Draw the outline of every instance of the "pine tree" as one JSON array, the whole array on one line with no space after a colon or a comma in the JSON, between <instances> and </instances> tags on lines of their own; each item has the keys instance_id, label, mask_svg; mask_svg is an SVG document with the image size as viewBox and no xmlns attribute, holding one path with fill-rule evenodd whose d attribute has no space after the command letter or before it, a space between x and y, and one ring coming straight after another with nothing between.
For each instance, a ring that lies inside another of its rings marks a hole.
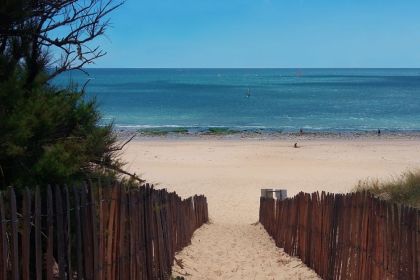
<instances>
[{"instance_id":1,"label":"pine tree","mask_svg":"<svg viewBox=\"0 0 420 280\"><path fill-rule=\"evenodd\" d=\"M10 185L32 187L36 185L60 184L106 176L114 178L120 173L129 174L122 169L123 164L118 158L119 147L111 124L104 126L98 125L101 117L95 100L87 100L82 89L74 87L58 88L51 85L51 80L65 71L76 70L84 71L83 66L106 54L97 47L92 47L95 38L104 34L108 23L107 15L121 4L120 2L93 0L84 1L74 0L10 0L0 0L0 186L3 188Z\"/></svg>"}]
</instances>

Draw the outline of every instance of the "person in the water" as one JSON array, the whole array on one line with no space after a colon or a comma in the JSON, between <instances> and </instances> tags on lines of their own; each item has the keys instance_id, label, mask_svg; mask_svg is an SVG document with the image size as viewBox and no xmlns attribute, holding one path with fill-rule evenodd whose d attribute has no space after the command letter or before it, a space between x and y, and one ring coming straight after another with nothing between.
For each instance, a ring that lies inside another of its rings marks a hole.
<instances>
[{"instance_id":1,"label":"person in the water","mask_svg":"<svg viewBox=\"0 0 420 280\"><path fill-rule=\"evenodd\" d=\"M251 95L249 87L247 93L246 97L249 98Z\"/></svg>"}]
</instances>

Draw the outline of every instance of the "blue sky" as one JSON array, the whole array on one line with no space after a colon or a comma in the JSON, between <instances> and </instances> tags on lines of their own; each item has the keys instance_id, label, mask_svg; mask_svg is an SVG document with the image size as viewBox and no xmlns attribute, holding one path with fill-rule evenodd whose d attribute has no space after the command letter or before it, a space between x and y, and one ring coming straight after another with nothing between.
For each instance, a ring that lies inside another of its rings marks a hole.
<instances>
[{"instance_id":1,"label":"blue sky","mask_svg":"<svg viewBox=\"0 0 420 280\"><path fill-rule=\"evenodd\" d=\"M98 61L94 67L269 67L420 67L420 0L255 0L127 0L125 4L111 16L112 28L108 30L106 38L100 40L102 47L109 53Z\"/></svg>"}]
</instances>

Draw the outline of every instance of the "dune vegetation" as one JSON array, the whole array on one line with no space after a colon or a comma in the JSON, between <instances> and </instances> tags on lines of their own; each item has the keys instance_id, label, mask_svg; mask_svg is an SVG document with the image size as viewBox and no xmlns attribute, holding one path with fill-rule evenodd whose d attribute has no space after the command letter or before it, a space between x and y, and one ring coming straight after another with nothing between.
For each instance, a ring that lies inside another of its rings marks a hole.
<instances>
[{"instance_id":1,"label":"dune vegetation","mask_svg":"<svg viewBox=\"0 0 420 280\"><path fill-rule=\"evenodd\" d=\"M167 127L164 127L160 128L147 128L139 129L138 131L140 135L147 136L166 136L172 134L176 135L179 134L188 134L188 129L183 127L173 127L165 128Z\"/></svg>"},{"instance_id":2,"label":"dune vegetation","mask_svg":"<svg viewBox=\"0 0 420 280\"><path fill-rule=\"evenodd\" d=\"M207 135L228 135L233 134L241 132L240 131L224 127L211 127L202 134Z\"/></svg>"},{"instance_id":3,"label":"dune vegetation","mask_svg":"<svg viewBox=\"0 0 420 280\"><path fill-rule=\"evenodd\" d=\"M420 169L415 171L409 171L402 174L398 177L387 180L371 179L367 179L359 181L357 186L353 189L356 191L368 191L380 198L386 200L397 203L404 204L408 205L413 207L420 208Z\"/></svg>"}]
</instances>

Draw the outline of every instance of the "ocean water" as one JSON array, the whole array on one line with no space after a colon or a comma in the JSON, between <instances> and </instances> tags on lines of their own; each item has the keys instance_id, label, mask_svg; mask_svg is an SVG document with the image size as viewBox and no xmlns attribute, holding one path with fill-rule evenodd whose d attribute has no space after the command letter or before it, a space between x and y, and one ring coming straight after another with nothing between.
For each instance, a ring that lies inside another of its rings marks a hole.
<instances>
[{"instance_id":1,"label":"ocean water","mask_svg":"<svg viewBox=\"0 0 420 280\"><path fill-rule=\"evenodd\" d=\"M89 77L80 72L68 73L57 78L54 82L59 85L66 85L71 82L81 85L90 80L86 89L88 98L96 97L103 116L103 123L113 122L117 128L138 128L183 127L193 129L205 129L209 127L221 127L239 130L255 130L296 131L302 129L313 131L363 131L380 129L394 131L420 131L420 69L88 69Z\"/></svg>"}]
</instances>

